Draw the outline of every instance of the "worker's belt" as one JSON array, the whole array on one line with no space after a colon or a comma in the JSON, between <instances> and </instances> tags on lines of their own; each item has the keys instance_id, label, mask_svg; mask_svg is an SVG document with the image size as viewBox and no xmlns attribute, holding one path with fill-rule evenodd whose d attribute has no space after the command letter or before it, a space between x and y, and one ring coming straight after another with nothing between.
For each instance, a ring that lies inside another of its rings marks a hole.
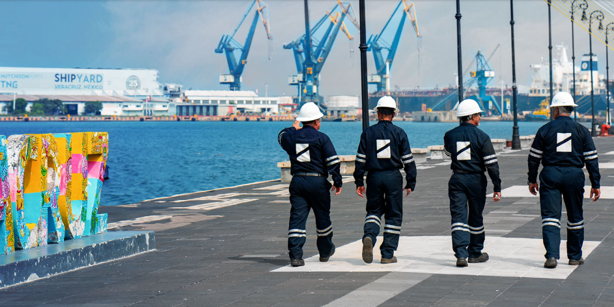
<instances>
[{"instance_id":1,"label":"worker's belt","mask_svg":"<svg viewBox=\"0 0 614 307\"><path fill-rule=\"evenodd\" d=\"M308 176L321 177L325 177L321 174L317 173L313 173L299 172L300 173L295 173L294 176Z\"/></svg>"},{"instance_id":2,"label":"worker's belt","mask_svg":"<svg viewBox=\"0 0 614 307\"><path fill-rule=\"evenodd\" d=\"M458 169L453 169L453 172L457 174L480 174L484 172L470 172Z\"/></svg>"}]
</instances>

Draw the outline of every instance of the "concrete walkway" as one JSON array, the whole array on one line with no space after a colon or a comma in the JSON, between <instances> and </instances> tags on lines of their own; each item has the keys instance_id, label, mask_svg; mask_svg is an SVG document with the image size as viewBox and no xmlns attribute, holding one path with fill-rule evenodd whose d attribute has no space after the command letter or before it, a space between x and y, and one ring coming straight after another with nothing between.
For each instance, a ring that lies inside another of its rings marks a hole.
<instances>
[{"instance_id":1,"label":"concrete walkway","mask_svg":"<svg viewBox=\"0 0 614 307\"><path fill-rule=\"evenodd\" d=\"M376 249L374 264L366 265L361 261L360 251L365 201L356 195L352 178L346 176L343 194L333 197L332 216L337 251L328 263L318 263L315 245L315 222L311 216L307 224L306 267L290 268L286 244L289 207L287 185L274 181L146 201L137 204L103 208L99 211L109 213L110 230L156 230L156 251L0 290L1 306L133 306L478 306L614 306L614 138L597 138L602 177L603 198L595 203L585 200L586 241L584 248L585 264L578 267L568 266L563 242L559 267L553 270L543 269L545 251L541 242L541 223L538 198L526 193L527 150L502 152L499 157L503 182L503 199L497 203L488 200L485 211L486 251L492 256L489 262L456 269L450 238L450 219L447 194L447 181L450 176L449 163L438 161L419 165L417 190L404 200L404 220L397 264L381 266Z\"/></svg>"}]
</instances>

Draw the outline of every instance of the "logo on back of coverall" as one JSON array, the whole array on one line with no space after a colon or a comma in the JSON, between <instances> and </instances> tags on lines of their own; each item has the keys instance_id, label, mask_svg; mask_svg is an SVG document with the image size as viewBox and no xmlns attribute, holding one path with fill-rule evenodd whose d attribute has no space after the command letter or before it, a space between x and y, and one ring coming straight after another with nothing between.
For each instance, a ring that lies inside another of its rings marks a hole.
<instances>
[{"instance_id":1,"label":"logo on back of coverall","mask_svg":"<svg viewBox=\"0 0 614 307\"><path fill-rule=\"evenodd\" d=\"M458 141L456 145L457 151L457 160L471 160L471 153L470 142L468 141Z\"/></svg>"},{"instance_id":2,"label":"logo on back of coverall","mask_svg":"<svg viewBox=\"0 0 614 307\"><path fill-rule=\"evenodd\" d=\"M377 141L376 139L377 153L377 158L380 159L389 159L391 158L390 145L390 140L388 139L378 139Z\"/></svg>"},{"instance_id":3,"label":"logo on back of coverall","mask_svg":"<svg viewBox=\"0 0 614 307\"><path fill-rule=\"evenodd\" d=\"M572 135L571 133L557 133L557 145L556 152L572 152L572 143L571 139Z\"/></svg>"},{"instance_id":4,"label":"logo on back of coverall","mask_svg":"<svg viewBox=\"0 0 614 307\"><path fill-rule=\"evenodd\" d=\"M303 144L297 143L296 146L297 161L300 162L310 162L309 144Z\"/></svg>"}]
</instances>

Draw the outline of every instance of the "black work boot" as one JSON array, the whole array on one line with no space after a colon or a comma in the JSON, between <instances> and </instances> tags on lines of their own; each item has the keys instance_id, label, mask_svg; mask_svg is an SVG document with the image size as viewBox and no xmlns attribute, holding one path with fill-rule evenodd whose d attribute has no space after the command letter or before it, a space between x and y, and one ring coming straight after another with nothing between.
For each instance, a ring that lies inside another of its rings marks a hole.
<instances>
[{"instance_id":1,"label":"black work boot","mask_svg":"<svg viewBox=\"0 0 614 307\"><path fill-rule=\"evenodd\" d=\"M485 262L489 260L489 255L486 253L482 253L479 257L475 258L473 258L469 257L468 260L469 263L478 263Z\"/></svg>"},{"instance_id":2,"label":"black work boot","mask_svg":"<svg viewBox=\"0 0 614 307\"><path fill-rule=\"evenodd\" d=\"M305 264L305 263L303 259L291 259L291 266L293 267L297 267L304 266Z\"/></svg>"},{"instance_id":3,"label":"black work boot","mask_svg":"<svg viewBox=\"0 0 614 307\"><path fill-rule=\"evenodd\" d=\"M459 267L467 267L468 265L467 260L464 258L457 258L456 266Z\"/></svg>"},{"instance_id":4,"label":"black work boot","mask_svg":"<svg viewBox=\"0 0 614 307\"><path fill-rule=\"evenodd\" d=\"M373 259L373 246L372 239L369 237L365 237L363 240L362 258L365 263L372 263Z\"/></svg>"},{"instance_id":5,"label":"black work boot","mask_svg":"<svg viewBox=\"0 0 614 307\"><path fill-rule=\"evenodd\" d=\"M584 264L584 260L585 259L581 258L577 260L574 260L570 259L568 263L570 265L580 265Z\"/></svg>"},{"instance_id":6,"label":"black work boot","mask_svg":"<svg viewBox=\"0 0 614 307\"><path fill-rule=\"evenodd\" d=\"M546 262L544 263L544 267L547 268L556 268L557 264L557 259L554 257L549 257L551 258L547 258Z\"/></svg>"},{"instance_id":7,"label":"black work boot","mask_svg":"<svg viewBox=\"0 0 614 307\"><path fill-rule=\"evenodd\" d=\"M325 257L321 256L319 257L319 261L322 262L327 262L331 256L335 253L335 245L333 245L332 249L329 255Z\"/></svg>"}]
</instances>

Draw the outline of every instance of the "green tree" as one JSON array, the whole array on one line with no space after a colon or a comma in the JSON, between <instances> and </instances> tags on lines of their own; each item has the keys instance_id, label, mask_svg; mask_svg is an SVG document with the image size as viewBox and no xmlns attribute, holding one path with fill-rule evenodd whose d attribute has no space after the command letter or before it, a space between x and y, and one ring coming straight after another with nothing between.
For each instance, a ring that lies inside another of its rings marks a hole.
<instances>
[{"instance_id":1,"label":"green tree","mask_svg":"<svg viewBox=\"0 0 614 307\"><path fill-rule=\"evenodd\" d=\"M62 115L66 113L65 106L64 106L62 101L58 99L53 99L43 98L33 102L33 105L34 104L38 103L42 105L43 109L44 115Z\"/></svg>"},{"instance_id":2,"label":"green tree","mask_svg":"<svg viewBox=\"0 0 614 307\"><path fill-rule=\"evenodd\" d=\"M29 115L34 116L41 116L45 115L44 106L43 104L36 102L34 102L30 110L30 112L28 112Z\"/></svg>"},{"instance_id":3,"label":"green tree","mask_svg":"<svg viewBox=\"0 0 614 307\"><path fill-rule=\"evenodd\" d=\"M21 98L17 98L15 101L15 110L13 110L13 101L10 101L6 102L7 108L7 112L8 114L17 115L25 114L26 112L25 110L28 103L25 99Z\"/></svg>"},{"instance_id":4,"label":"green tree","mask_svg":"<svg viewBox=\"0 0 614 307\"><path fill-rule=\"evenodd\" d=\"M85 102L85 108L84 110L85 114L91 114L95 115L102 110L102 103L99 101L89 101Z\"/></svg>"}]
</instances>

